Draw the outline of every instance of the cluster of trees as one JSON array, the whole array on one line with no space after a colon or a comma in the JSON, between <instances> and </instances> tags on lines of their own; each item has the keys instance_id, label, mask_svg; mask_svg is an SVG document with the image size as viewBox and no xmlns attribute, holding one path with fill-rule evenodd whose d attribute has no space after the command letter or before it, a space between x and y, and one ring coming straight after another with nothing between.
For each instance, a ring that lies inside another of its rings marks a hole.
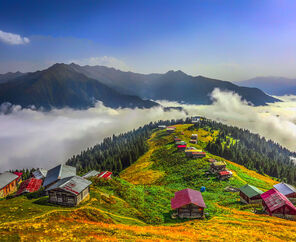
<instances>
[{"instance_id":1,"label":"cluster of trees","mask_svg":"<svg viewBox=\"0 0 296 242\"><path fill-rule=\"evenodd\" d=\"M177 120L152 122L144 126L126 133L112 136L104 139L101 143L93 147L81 152L80 154L74 156L65 163L68 165L75 166L79 174L82 174L91 170L95 170L102 171L106 170L111 171L115 174L117 174L124 169L130 165L134 162L142 155L148 150L147 140L159 125L166 125L168 126L173 124L180 123L191 122L188 118L187 120Z\"/></svg>"},{"instance_id":2,"label":"cluster of trees","mask_svg":"<svg viewBox=\"0 0 296 242\"><path fill-rule=\"evenodd\" d=\"M219 133L218 137L207 145L206 149L211 153L233 161L255 171L269 175L280 179L289 183L296 184L296 167L290 157L296 157L296 153L291 151L270 140L266 140L264 137L260 137L258 134L254 134L247 130L225 125L211 120L205 119L196 124L194 128L202 128L212 130L219 130ZM236 140L234 143L230 138L230 137Z\"/></svg>"},{"instance_id":3,"label":"cluster of trees","mask_svg":"<svg viewBox=\"0 0 296 242\"><path fill-rule=\"evenodd\" d=\"M33 168L32 169L28 169L14 170L12 170L8 171L12 173L17 172L21 172L22 174L22 180L26 180L32 176L32 173L37 169Z\"/></svg>"}]
</instances>

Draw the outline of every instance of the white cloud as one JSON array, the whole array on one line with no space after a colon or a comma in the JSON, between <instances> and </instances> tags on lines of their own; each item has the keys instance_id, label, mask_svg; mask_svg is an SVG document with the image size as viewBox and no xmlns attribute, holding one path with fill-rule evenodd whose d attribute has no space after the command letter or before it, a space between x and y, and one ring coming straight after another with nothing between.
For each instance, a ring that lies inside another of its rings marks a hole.
<instances>
[{"instance_id":1,"label":"white cloud","mask_svg":"<svg viewBox=\"0 0 296 242\"><path fill-rule=\"evenodd\" d=\"M122 70L123 71L131 71L131 67L130 67L123 61L114 57L108 56L102 56L100 57L92 57L69 61L69 63L73 62L80 65L88 65L92 66L99 65L104 66L111 67Z\"/></svg>"},{"instance_id":2,"label":"white cloud","mask_svg":"<svg viewBox=\"0 0 296 242\"><path fill-rule=\"evenodd\" d=\"M125 132L152 121L183 118L187 117L185 113L174 110L170 112L164 112L161 108L157 107L152 109L137 109L133 110L129 109L113 109L105 107L100 102L96 106L87 110L55 109L50 112L41 112L36 110L22 109L18 106L14 106L12 113L8 115L0 114L0 171L19 168L42 167L49 168L61 162L64 162L74 154L80 153L81 151L98 143L105 137ZM281 98L284 102L275 103L268 106L253 107L242 101L239 95L229 92L224 92L217 89L211 94L215 102L211 105L182 105L174 102L160 101L165 106L183 106L190 116L201 115L217 121L247 129L273 140L290 149L295 151L296 135L296 97L290 96ZM2 104L2 113L8 107Z\"/></svg>"},{"instance_id":3,"label":"white cloud","mask_svg":"<svg viewBox=\"0 0 296 242\"><path fill-rule=\"evenodd\" d=\"M8 44L12 45L16 45L27 44L30 42L29 38L20 36L21 35L5 32L0 30L0 41L1 41Z\"/></svg>"}]
</instances>

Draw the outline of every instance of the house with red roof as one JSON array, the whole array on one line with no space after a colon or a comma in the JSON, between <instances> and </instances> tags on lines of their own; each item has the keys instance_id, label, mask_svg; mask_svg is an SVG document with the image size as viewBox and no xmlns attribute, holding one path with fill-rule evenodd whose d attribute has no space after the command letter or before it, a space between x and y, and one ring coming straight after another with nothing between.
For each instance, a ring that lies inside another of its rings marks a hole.
<instances>
[{"instance_id":1,"label":"house with red roof","mask_svg":"<svg viewBox=\"0 0 296 242\"><path fill-rule=\"evenodd\" d=\"M204 214L204 208L206 208L201 192L191 189L188 188L183 190L176 192L174 198L171 199L171 207L173 211L174 211L172 215L173 217L186 218L202 218Z\"/></svg>"},{"instance_id":2,"label":"house with red roof","mask_svg":"<svg viewBox=\"0 0 296 242\"><path fill-rule=\"evenodd\" d=\"M261 195L262 201L262 205L266 213L267 213L271 216L276 216L276 217L292 219L292 220L296 220L296 208L287 197L274 188L262 194Z\"/></svg>"},{"instance_id":3,"label":"house with red roof","mask_svg":"<svg viewBox=\"0 0 296 242\"><path fill-rule=\"evenodd\" d=\"M273 186L274 188L284 195L294 204L296 203L296 188L293 186L289 184L287 184L282 182L282 183L277 184Z\"/></svg>"},{"instance_id":4,"label":"house with red roof","mask_svg":"<svg viewBox=\"0 0 296 242\"><path fill-rule=\"evenodd\" d=\"M21 183L21 184L16 194L16 195L20 195L24 193L30 193L38 191L41 188L43 181L42 179L38 179L31 177L33 178L30 178Z\"/></svg>"},{"instance_id":5,"label":"house with red roof","mask_svg":"<svg viewBox=\"0 0 296 242\"><path fill-rule=\"evenodd\" d=\"M218 179L221 180L226 180L232 177L232 172L228 170L222 170L224 171L219 171L218 174Z\"/></svg>"},{"instance_id":6,"label":"house with red roof","mask_svg":"<svg viewBox=\"0 0 296 242\"><path fill-rule=\"evenodd\" d=\"M177 145L178 150L185 150L187 146L188 145Z\"/></svg>"},{"instance_id":7,"label":"house with red roof","mask_svg":"<svg viewBox=\"0 0 296 242\"><path fill-rule=\"evenodd\" d=\"M105 171L100 173L96 176L99 178L110 179L112 179L112 175L111 177L112 173L113 172Z\"/></svg>"}]
</instances>

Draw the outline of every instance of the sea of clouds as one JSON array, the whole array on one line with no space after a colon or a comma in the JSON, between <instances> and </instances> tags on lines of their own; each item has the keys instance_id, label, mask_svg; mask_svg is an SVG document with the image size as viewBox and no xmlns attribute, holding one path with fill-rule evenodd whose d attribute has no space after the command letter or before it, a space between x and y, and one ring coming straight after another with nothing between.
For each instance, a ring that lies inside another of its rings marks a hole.
<instances>
[{"instance_id":1,"label":"sea of clouds","mask_svg":"<svg viewBox=\"0 0 296 242\"><path fill-rule=\"evenodd\" d=\"M6 113L7 106L0 107L0 172L11 169L38 167L50 168L59 163L64 162L73 155L102 141L105 137L131 130L152 121L184 118L191 116L200 115L223 123L245 128L275 141L291 150L296 151L296 96L290 96L278 97L284 102L279 102L266 106L254 107L245 102L236 94L215 89L210 96L214 101L212 105L187 105L165 101L157 101L164 106L181 106L188 112L173 110L165 113L162 108L158 107L151 109L113 109L105 107L102 103L98 102L96 106L87 110L55 109L49 112L44 112L32 109L23 109L18 106L9 107L11 112Z\"/></svg>"}]
</instances>

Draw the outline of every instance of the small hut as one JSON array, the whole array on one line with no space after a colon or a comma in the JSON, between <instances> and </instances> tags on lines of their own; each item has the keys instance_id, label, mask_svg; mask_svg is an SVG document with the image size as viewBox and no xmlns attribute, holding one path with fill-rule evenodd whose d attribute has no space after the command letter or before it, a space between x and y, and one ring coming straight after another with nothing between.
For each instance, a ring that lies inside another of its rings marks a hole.
<instances>
[{"instance_id":1,"label":"small hut","mask_svg":"<svg viewBox=\"0 0 296 242\"><path fill-rule=\"evenodd\" d=\"M184 151L186 149L187 145L178 145L177 147L179 151Z\"/></svg>"},{"instance_id":2,"label":"small hut","mask_svg":"<svg viewBox=\"0 0 296 242\"><path fill-rule=\"evenodd\" d=\"M226 163L222 161L217 161L212 163L211 162L211 167L210 169L212 173L217 173L221 171L224 171L226 168Z\"/></svg>"},{"instance_id":3,"label":"small hut","mask_svg":"<svg viewBox=\"0 0 296 242\"><path fill-rule=\"evenodd\" d=\"M174 142L178 142L181 141L181 138L180 138L176 136L174 138Z\"/></svg>"},{"instance_id":4,"label":"small hut","mask_svg":"<svg viewBox=\"0 0 296 242\"><path fill-rule=\"evenodd\" d=\"M189 142L193 144L197 144L197 140L191 139Z\"/></svg>"},{"instance_id":5,"label":"small hut","mask_svg":"<svg viewBox=\"0 0 296 242\"><path fill-rule=\"evenodd\" d=\"M292 220L296 220L296 208L287 197L282 194L277 190L274 188L262 194L261 195L262 201L262 205L265 212L271 216L274 216L282 218L287 218Z\"/></svg>"},{"instance_id":6,"label":"small hut","mask_svg":"<svg viewBox=\"0 0 296 242\"><path fill-rule=\"evenodd\" d=\"M206 157L206 153L205 152L193 151L195 152L191 152L192 156L192 158L201 158Z\"/></svg>"},{"instance_id":7,"label":"small hut","mask_svg":"<svg viewBox=\"0 0 296 242\"><path fill-rule=\"evenodd\" d=\"M191 120L192 123L198 123L200 121L201 117L197 116L198 117L192 117Z\"/></svg>"},{"instance_id":8,"label":"small hut","mask_svg":"<svg viewBox=\"0 0 296 242\"><path fill-rule=\"evenodd\" d=\"M165 129L166 127L166 125L158 125L158 128L161 129Z\"/></svg>"},{"instance_id":9,"label":"small hut","mask_svg":"<svg viewBox=\"0 0 296 242\"><path fill-rule=\"evenodd\" d=\"M88 197L90 189L91 181L90 181L78 176L74 176L72 177L68 177L60 180L46 189L48 193L49 197L49 202L52 203L61 205L66 206L76 206L81 202Z\"/></svg>"},{"instance_id":10,"label":"small hut","mask_svg":"<svg viewBox=\"0 0 296 242\"><path fill-rule=\"evenodd\" d=\"M207 162L212 163L217 162L215 159L211 158L207 160L209 161Z\"/></svg>"},{"instance_id":11,"label":"small hut","mask_svg":"<svg viewBox=\"0 0 296 242\"><path fill-rule=\"evenodd\" d=\"M30 193L38 191L41 188L43 180L41 179L37 179L32 177L21 183L21 184L16 194L16 195L20 195L24 193Z\"/></svg>"},{"instance_id":12,"label":"small hut","mask_svg":"<svg viewBox=\"0 0 296 242\"><path fill-rule=\"evenodd\" d=\"M18 182L17 182L19 178L18 175L9 172L5 172L0 174L0 198L3 198L15 192L16 192L17 188Z\"/></svg>"},{"instance_id":13,"label":"small hut","mask_svg":"<svg viewBox=\"0 0 296 242\"><path fill-rule=\"evenodd\" d=\"M232 177L232 172L228 170L222 170L224 171L219 171L218 174L218 179L221 180L226 180Z\"/></svg>"},{"instance_id":14,"label":"small hut","mask_svg":"<svg viewBox=\"0 0 296 242\"><path fill-rule=\"evenodd\" d=\"M239 188L240 194L240 201L244 203L250 204L257 203L261 203L262 201L262 199L260 195L263 193L261 190L251 185L247 184Z\"/></svg>"},{"instance_id":15,"label":"small hut","mask_svg":"<svg viewBox=\"0 0 296 242\"><path fill-rule=\"evenodd\" d=\"M179 141L175 142L175 144L176 146L181 145L186 145L188 144L184 141Z\"/></svg>"},{"instance_id":16,"label":"small hut","mask_svg":"<svg viewBox=\"0 0 296 242\"><path fill-rule=\"evenodd\" d=\"M197 140L198 138L198 134L192 134L191 136L191 140Z\"/></svg>"},{"instance_id":17,"label":"small hut","mask_svg":"<svg viewBox=\"0 0 296 242\"><path fill-rule=\"evenodd\" d=\"M176 192L174 198L171 199L171 207L174 211L173 215L174 217L178 216L180 218L202 218L204 214L204 208L206 208L201 192L191 189L188 188L183 190Z\"/></svg>"},{"instance_id":18,"label":"small hut","mask_svg":"<svg viewBox=\"0 0 296 242\"><path fill-rule=\"evenodd\" d=\"M176 128L177 127L169 126L171 127L167 127L166 130L168 133L172 133L175 132Z\"/></svg>"},{"instance_id":19,"label":"small hut","mask_svg":"<svg viewBox=\"0 0 296 242\"><path fill-rule=\"evenodd\" d=\"M287 197L292 203L296 203L296 188L293 186L289 184L284 183L280 183L273 186L277 191L278 191Z\"/></svg>"}]
</instances>

